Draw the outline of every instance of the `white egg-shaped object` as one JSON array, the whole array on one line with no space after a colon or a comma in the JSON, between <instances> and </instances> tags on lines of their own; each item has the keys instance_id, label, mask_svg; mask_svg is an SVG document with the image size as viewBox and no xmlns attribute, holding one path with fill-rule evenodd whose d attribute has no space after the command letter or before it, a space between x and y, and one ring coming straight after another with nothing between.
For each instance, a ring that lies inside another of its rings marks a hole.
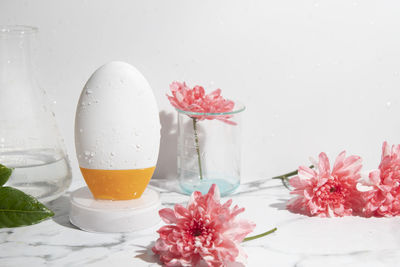
<instances>
[{"instance_id":1,"label":"white egg-shaped object","mask_svg":"<svg viewBox=\"0 0 400 267\"><path fill-rule=\"evenodd\" d=\"M139 198L145 189L153 174L158 156L160 140L160 124L157 104L150 85L141 73L135 67L123 62L110 62L97 69L90 78L83 89L77 106L75 122L75 144L79 165L86 182L95 198L100 199L111 199L118 200Z\"/></svg>"}]
</instances>

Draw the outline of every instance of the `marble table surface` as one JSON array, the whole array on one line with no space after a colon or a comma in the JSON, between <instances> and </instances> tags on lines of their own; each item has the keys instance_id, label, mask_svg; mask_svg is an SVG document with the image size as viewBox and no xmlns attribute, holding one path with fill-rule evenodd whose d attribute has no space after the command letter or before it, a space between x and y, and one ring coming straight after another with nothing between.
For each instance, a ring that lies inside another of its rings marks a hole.
<instances>
[{"instance_id":1,"label":"marble table surface","mask_svg":"<svg viewBox=\"0 0 400 267\"><path fill-rule=\"evenodd\" d=\"M325 219L321 218L312 218L288 212L285 208L285 203L290 196L288 191L277 180L262 180L241 185L237 192L230 196L237 205L245 207L246 211L242 215L258 224L253 234L264 232L276 226L278 230L273 234L260 239L242 243L248 255L248 266L299 267L346 267L391 267L400 266L400 218L370 218L350 217ZM56 213L54 218L32 226L9 229L0 229L0 266L135 266L161 266L150 249L157 237L156 231L162 224L140 232L117 234L104 234L84 232L71 225L68 218L69 206L69 193L48 204ZM176 203L186 204L188 197L174 192L175 183L162 180L152 180L152 187L158 189L164 206L169 207ZM73 183L71 190L80 187L80 183Z\"/></svg>"}]
</instances>

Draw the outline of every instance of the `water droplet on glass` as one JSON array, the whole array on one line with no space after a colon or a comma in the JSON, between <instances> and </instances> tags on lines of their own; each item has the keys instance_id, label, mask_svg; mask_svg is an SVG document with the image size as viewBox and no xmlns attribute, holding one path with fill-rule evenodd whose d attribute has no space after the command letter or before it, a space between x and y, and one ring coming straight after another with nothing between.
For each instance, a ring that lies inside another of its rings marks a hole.
<instances>
[{"instance_id":1,"label":"water droplet on glass","mask_svg":"<svg viewBox=\"0 0 400 267\"><path fill-rule=\"evenodd\" d=\"M141 148L141 146L139 145L137 145L135 146L137 150L140 150Z\"/></svg>"},{"instance_id":2,"label":"water droplet on glass","mask_svg":"<svg viewBox=\"0 0 400 267\"><path fill-rule=\"evenodd\" d=\"M92 94L93 92L93 91L88 89L87 91L86 89L86 95Z\"/></svg>"},{"instance_id":3,"label":"water droplet on glass","mask_svg":"<svg viewBox=\"0 0 400 267\"><path fill-rule=\"evenodd\" d=\"M82 133L83 131L83 129L79 129L79 132Z\"/></svg>"},{"instance_id":4,"label":"water droplet on glass","mask_svg":"<svg viewBox=\"0 0 400 267\"><path fill-rule=\"evenodd\" d=\"M7 60L7 63L10 64L11 62L11 60Z\"/></svg>"},{"instance_id":5,"label":"water droplet on glass","mask_svg":"<svg viewBox=\"0 0 400 267\"><path fill-rule=\"evenodd\" d=\"M84 155L87 156L91 155L90 154L90 151L84 151Z\"/></svg>"},{"instance_id":6,"label":"water droplet on glass","mask_svg":"<svg viewBox=\"0 0 400 267\"><path fill-rule=\"evenodd\" d=\"M392 74L395 76L399 76L400 74L400 72L397 72L397 71Z\"/></svg>"},{"instance_id":7,"label":"water droplet on glass","mask_svg":"<svg viewBox=\"0 0 400 267\"><path fill-rule=\"evenodd\" d=\"M55 99L53 102L54 105L58 103L57 102Z\"/></svg>"},{"instance_id":8,"label":"water droplet on glass","mask_svg":"<svg viewBox=\"0 0 400 267\"><path fill-rule=\"evenodd\" d=\"M124 82L124 79L120 79L120 83L123 84L124 84L125 80Z\"/></svg>"},{"instance_id":9,"label":"water droplet on glass","mask_svg":"<svg viewBox=\"0 0 400 267\"><path fill-rule=\"evenodd\" d=\"M110 153L111 156L115 156L115 153L113 152Z\"/></svg>"},{"instance_id":10,"label":"water droplet on glass","mask_svg":"<svg viewBox=\"0 0 400 267\"><path fill-rule=\"evenodd\" d=\"M52 116L55 117L55 113L53 112L51 112Z\"/></svg>"},{"instance_id":11,"label":"water droplet on glass","mask_svg":"<svg viewBox=\"0 0 400 267\"><path fill-rule=\"evenodd\" d=\"M0 138L0 142L5 142L5 138L1 137L3 138Z\"/></svg>"},{"instance_id":12,"label":"water droplet on glass","mask_svg":"<svg viewBox=\"0 0 400 267\"><path fill-rule=\"evenodd\" d=\"M81 106L85 106L87 104L84 102L85 101L81 102Z\"/></svg>"},{"instance_id":13,"label":"water droplet on glass","mask_svg":"<svg viewBox=\"0 0 400 267\"><path fill-rule=\"evenodd\" d=\"M389 108L391 107L391 102L389 101L386 103L386 107Z\"/></svg>"},{"instance_id":14,"label":"water droplet on glass","mask_svg":"<svg viewBox=\"0 0 400 267\"><path fill-rule=\"evenodd\" d=\"M91 152L90 155L92 157L96 154L93 152Z\"/></svg>"},{"instance_id":15,"label":"water droplet on glass","mask_svg":"<svg viewBox=\"0 0 400 267\"><path fill-rule=\"evenodd\" d=\"M83 157L79 154L78 157L79 158Z\"/></svg>"},{"instance_id":16,"label":"water droplet on glass","mask_svg":"<svg viewBox=\"0 0 400 267\"><path fill-rule=\"evenodd\" d=\"M88 105L91 105L91 102L88 102Z\"/></svg>"}]
</instances>

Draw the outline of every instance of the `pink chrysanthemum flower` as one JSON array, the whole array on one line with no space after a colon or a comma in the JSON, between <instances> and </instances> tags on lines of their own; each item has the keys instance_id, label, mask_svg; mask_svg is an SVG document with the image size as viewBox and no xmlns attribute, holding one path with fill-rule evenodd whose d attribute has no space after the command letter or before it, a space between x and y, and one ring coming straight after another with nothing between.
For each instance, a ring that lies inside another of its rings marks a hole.
<instances>
[{"instance_id":1,"label":"pink chrysanthemum flower","mask_svg":"<svg viewBox=\"0 0 400 267\"><path fill-rule=\"evenodd\" d=\"M290 193L298 196L290 200L287 206L292 212L304 214L310 216L330 217L351 215L353 210L353 206L358 205L359 193L356 188L357 180L361 177L359 173L362 166L360 157L354 155L347 157L344 151L338 155L331 172L328 156L324 153L319 153L319 161L315 166L315 170L308 167L301 166L298 170L298 175L290 179L290 183L295 189Z\"/></svg>"},{"instance_id":2,"label":"pink chrysanthemum flower","mask_svg":"<svg viewBox=\"0 0 400 267\"><path fill-rule=\"evenodd\" d=\"M237 215L243 212L245 208L239 208L237 205L230 209L232 200L227 201L224 205L220 204L220 195L217 186L213 184L206 196L197 191L193 193L186 208L178 204L172 209L167 208L160 210L160 216L168 225L161 227L158 231L160 236L152 250L156 254L160 255L160 261L167 266L195 266L201 262L205 262L209 266L225 266L231 262L242 262L247 257L243 250L240 246L240 242L254 229L255 224L243 219L238 219Z\"/></svg>"},{"instance_id":3,"label":"pink chrysanthemum flower","mask_svg":"<svg viewBox=\"0 0 400 267\"><path fill-rule=\"evenodd\" d=\"M382 216L388 217L395 216L400 214L400 145L390 147L387 142L383 142L381 161L379 169L371 171L369 174L368 180L360 183L363 187L367 186L369 190L362 193L365 203L363 213L366 217L375 216L381 217Z\"/></svg>"},{"instance_id":4,"label":"pink chrysanthemum flower","mask_svg":"<svg viewBox=\"0 0 400 267\"><path fill-rule=\"evenodd\" d=\"M184 111L200 113L220 113L231 112L234 107L234 102L230 100L223 98L221 94L221 89L217 89L209 94L205 94L205 89L201 86L195 86L192 90L185 82L181 83L176 81L170 85L172 96L167 95L168 98L171 104L176 108ZM233 116L229 115L209 116L201 115L190 115L199 120L209 119L208 120L216 119L232 124L232 122L228 120Z\"/></svg>"}]
</instances>

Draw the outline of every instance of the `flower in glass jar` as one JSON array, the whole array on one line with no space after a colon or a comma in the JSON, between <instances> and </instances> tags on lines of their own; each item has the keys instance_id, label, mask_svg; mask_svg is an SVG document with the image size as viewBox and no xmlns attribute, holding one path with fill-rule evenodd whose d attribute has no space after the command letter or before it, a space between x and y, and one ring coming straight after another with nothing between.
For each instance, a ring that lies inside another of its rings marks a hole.
<instances>
[{"instance_id":1,"label":"flower in glass jar","mask_svg":"<svg viewBox=\"0 0 400 267\"><path fill-rule=\"evenodd\" d=\"M400 145L394 145L390 147L387 142L383 142L381 161L378 169L370 172L367 180L360 183L362 189L366 186L369 190L363 191L362 196L365 202L363 209L363 215L367 217L374 216L383 217L388 217L400 215Z\"/></svg>"},{"instance_id":2,"label":"flower in glass jar","mask_svg":"<svg viewBox=\"0 0 400 267\"><path fill-rule=\"evenodd\" d=\"M186 208L178 204L172 209L167 208L160 210L160 216L168 225L161 227L158 231L160 236L152 250L156 254L160 255L160 261L167 266L195 266L203 261L209 266L224 266L231 262L238 262L243 263L247 256L239 245L254 228L255 224L246 220L237 218L237 215L243 212L245 208L241 208L234 206L231 210L232 199L223 204L220 204L220 196L218 188L214 183L211 187L208 193L204 195L197 191L193 193Z\"/></svg>"},{"instance_id":3,"label":"flower in glass jar","mask_svg":"<svg viewBox=\"0 0 400 267\"><path fill-rule=\"evenodd\" d=\"M298 175L291 178L289 182L295 189L290 193L298 196L290 200L287 206L290 211L305 214L311 216L330 217L351 215L353 211L353 207L359 207L360 194L356 189L357 182L361 176L359 172L362 167L361 158L353 155L346 158L345 150L338 155L331 172L328 156L323 152L319 154L319 162L315 164L316 169L314 170L308 167L299 166Z\"/></svg>"},{"instance_id":4,"label":"flower in glass jar","mask_svg":"<svg viewBox=\"0 0 400 267\"><path fill-rule=\"evenodd\" d=\"M184 81L183 83L175 81L176 82L171 83L170 88L172 96L167 95L171 105L178 109L185 111L197 113L224 113L233 111L234 105L234 101L223 98L221 94L221 89L217 89L210 93L206 95L204 88L198 85L192 88L188 87ZM198 115L194 114L190 116L199 120L210 120L215 119L223 121L230 124L234 123L228 120L233 116L229 115Z\"/></svg>"}]
</instances>

